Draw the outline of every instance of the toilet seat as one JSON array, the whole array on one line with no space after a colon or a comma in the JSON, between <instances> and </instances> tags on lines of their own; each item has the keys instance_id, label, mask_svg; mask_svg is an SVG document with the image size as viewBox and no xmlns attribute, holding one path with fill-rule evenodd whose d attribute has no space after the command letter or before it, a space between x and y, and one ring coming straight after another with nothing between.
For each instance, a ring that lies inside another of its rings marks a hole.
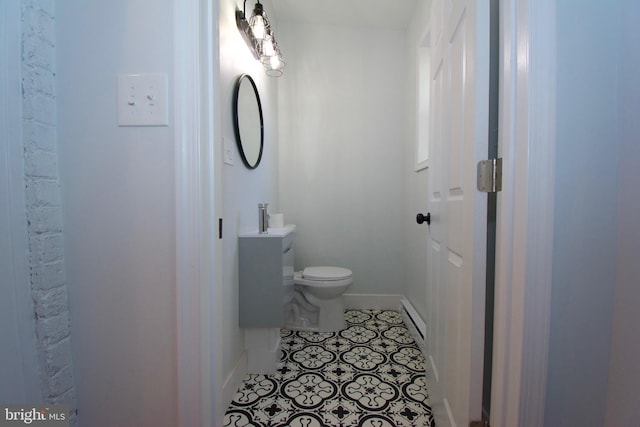
<instances>
[{"instance_id":1,"label":"toilet seat","mask_svg":"<svg viewBox=\"0 0 640 427\"><path fill-rule=\"evenodd\" d=\"M338 288L352 283L353 279L351 270L340 267L315 266L313 267L307 267L301 272L296 272L294 275L294 284L319 288Z\"/></svg>"},{"instance_id":2,"label":"toilet seat","mask_svg":"<svg viewBox=\"0 0 640 427\"><path fill-rule=\"evenodd\" d=\"M307 267L303 270L302 274L302 278L309 280L326 281L338 281L350 278L352 275L352 271L348 269L340 267L326 266L315 266L311 267Z\"/></svg>"}]
</instances>

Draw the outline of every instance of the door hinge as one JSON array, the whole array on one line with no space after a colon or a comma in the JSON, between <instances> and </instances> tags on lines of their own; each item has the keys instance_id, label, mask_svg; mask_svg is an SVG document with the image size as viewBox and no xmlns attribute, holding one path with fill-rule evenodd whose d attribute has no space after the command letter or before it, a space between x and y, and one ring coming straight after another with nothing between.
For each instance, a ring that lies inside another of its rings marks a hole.
<instances>
[{"instance_id":1,"label":"door hinge","mask_svg":"<svg viewBox=\"0 0 640 427\"><path fill-rule=\"evenodd\" d=\"M502 158L495 159L491 159L478 162L477 167L477 187L478 191L490 193L497 192L502 190Z\"/></svg>"}]
</instances>

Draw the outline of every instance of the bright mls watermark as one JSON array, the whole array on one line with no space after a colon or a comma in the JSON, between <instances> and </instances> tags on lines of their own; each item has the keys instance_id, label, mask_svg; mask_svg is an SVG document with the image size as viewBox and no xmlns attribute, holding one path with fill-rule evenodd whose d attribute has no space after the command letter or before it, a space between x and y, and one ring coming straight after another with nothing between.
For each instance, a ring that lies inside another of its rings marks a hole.
<instances>
[{"instance_id":1,"label":"bright mls watermark","mask_svg":"<svg viewBox=\"0 0 640 427\"><path fill-rule=\"evenodd\" d=\"M40 405L0 405L0 427L19 426L58 427L69 427L69 405L63 405L59 404L55 405L42 404Z\"/></svg>"}]
</instances>

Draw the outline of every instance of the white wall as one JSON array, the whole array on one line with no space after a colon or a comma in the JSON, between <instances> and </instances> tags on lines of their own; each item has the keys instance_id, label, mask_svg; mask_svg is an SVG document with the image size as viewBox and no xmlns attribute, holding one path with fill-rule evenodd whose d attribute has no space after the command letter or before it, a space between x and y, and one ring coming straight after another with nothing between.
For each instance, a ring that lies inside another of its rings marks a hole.
<instances>
[{"instance_id":1,"label":"white wall","mask_svg":"<svg viewBox=\"0 0 640 427\"><path fill-rule=\"evenodd\" d=\"M255 60L236 27L235 18L236 3L241 10L243 1L223 0L220 3L220 72L219 103L221 114L221 134L234 148L234 166L223 164L223 210L224 226L223 249L223 337L223 371L225 376L230 375L244 352L244 331L238 327L238 251L237 236L240 231L258 230L258 203L265 202L270 203L270 211L274 212L279 208L278 189L278 170L277 105L276 100L278 79L267 77L261 64ZM237 78L244 73L250 74L258 87L263 108L265 137L263 157L260 164L254 171L245 167L236 148L232 110L233 91ZM271 11L271 2L263 2L268 16L275 25L275 17ZM217 141L219 152L222 153L222 141ZM254 3L248 2L246 8L252 8Z\"/></svg>"},{"instance_id":2,"label":"white wall","mask_svg":"<svg viewBox=\"0 0 640 427\"><path fill-rule=\"evenodd\" d=\"M407 32L407 88L408 92L407 105L407 132L404 170L405 174L405 223L406 261L406 274L405 295L425 321L430 317L428 311L427 258L427 237L428 229L426 224L418 225L414 219L417 213L427 214L428 210L428 169L415 171L417 126L415 113L418 101L417 76L417 51L424 38L428 33L430 17L431 1L419 1ZM430 79L426 84L430 85Z\"/></svg>"},{"instance_id":3,"label":"white wall","mask_svg":"<svg viewBox=\"0 0 640 427\"><path fill-rule=\"evenodd\" d=\"M617 172L620 159L620 144L619 115L620 13L619 2L601 2L565 1L557 3L557 135L554 243L549 351L545 419L545 426L602 426L604 422L614 303L614 286L618 264L618 177Z\"/></svg>"},{"instance_id":4,"label":"white wall","mask_svg":"<svg viewBox=\"0 0 640 427\"><path fill-rule=\"evenodd\" d=\"M355 280L348 293L402 294L404 290L406 248L404 230L408 220L404 212L405 158L407 126L405 31L280 22L277 34L287 65L279 83L280 199L285 222L297 224L295 263L297 269L312 265L334 265L347 267L353 271Z\"/></svg>"},{"instance_id":5,"label":"white wall","mask_svg":"<svg viewBox=\"0 0 640 427\"><path fill-rule=\"evenodd\" d=\"M640 359L640 340L638 340L637 325L640 325L640 269L637 258L640 253L640 202L638 187L640 180L640 143L640 123L637 119L640 108L640 51L637 46L637 23L640 18L640 3L634 0L624 0L622 8L622 31L620 81L620 116L621 134L618 215L617 270L613 322L613 328L605 426L629 426L637 424L637 409L640 405L640 369L637 364Z\"/></svg>"},{"instance_id":6,"label":"white wall","mask_svg":"<svg viewBox=\"0 0 640 427\"><path fill-rule=\"evenodd\" d=\"M174 148L172 127L117 127L116 84L118 73L153 72L167 73L171 84L173 63L172 0L118 0L106 2L66 0L56 2L57 28L57 85L58 137L63 203L67 271L70 291L73 345L80 420L83 425L102 426L128 426L141 425L172 426L177 425L176 362Z\"/></svg>"}]
</instances>

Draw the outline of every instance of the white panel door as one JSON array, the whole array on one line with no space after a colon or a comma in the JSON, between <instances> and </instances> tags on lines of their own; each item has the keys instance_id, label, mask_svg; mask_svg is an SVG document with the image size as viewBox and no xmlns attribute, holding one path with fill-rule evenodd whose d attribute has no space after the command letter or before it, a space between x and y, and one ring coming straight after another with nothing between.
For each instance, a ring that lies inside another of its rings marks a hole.
<instances>
[{"instance_id":1,"label":"white panel door","mask_svg":"<svg viewBox=\"0 0 640 427\"><path fill-rule=\"evenodd\" d=\"M430 359L435 375L430 385L434 415L438 426L468 426L470 421L481 419L486 257L486 221L487 195L476 190L475 175L476 163L487 156L488 145L489 77L489 0L434 0L432 8L432 28L435 43L431 65L433 103L431 110L433 152L430 167L429 209L431 213L428 244L430 301L429 349Z\"/></svg>"}]
</instances>

